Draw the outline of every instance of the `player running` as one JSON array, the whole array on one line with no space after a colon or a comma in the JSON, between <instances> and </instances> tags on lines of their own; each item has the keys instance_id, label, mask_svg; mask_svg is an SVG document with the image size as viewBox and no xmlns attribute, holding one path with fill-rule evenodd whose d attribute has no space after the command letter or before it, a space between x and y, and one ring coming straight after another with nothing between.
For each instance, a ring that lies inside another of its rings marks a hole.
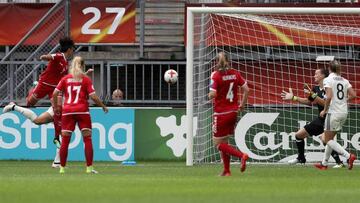
<instances>
[{"instance_id":1,"label":"player running","mask_svg":"<svg viewBox=\"0 0 360 203\"><path fill-rule=\"evenodd\" d=\"M328 160L332 151L334 150L344 157L348 159L348 168L350 171L353 167L353 163L357 157L353 154L351 154L341 147L342 146L333 139L339 130L340 131L342 127L346 121L348 113L348 101L356 97L356 94L348 80L341 76L341 63L335 60L330 62L329 69L330 74L324 81L324 85L326 93L325 108L321 111L320 116L325 118L325 127L324 131L325 137L324 143L326 144L325 149L324 157L322 162L315 164L315 167L322 170L327 170Z\"/></svg>"},{"instance_id":2,"label":"player running","mask_svg":"<svg viewBox=\"0 0 360 203\"><path fill-rule=\"evenodd\" d=\"M228 59L224 52L220 52L218 55L218 63L215 71L211 75L210 91L208 95L209 99L214 99L213 132L213 141L216 148L220 151L223 162L224 169L220 176L231 176L230 167L230 156L238 157L241 161L241 172L244 172L246 168L246 162L248 158L248 155L234 148L227 143L230 136L233 136L235 126L237 119L238 111L242 111L246 105L249 91L248 85L241 75L240 72L230 67ZM242 100L241 100L239 92L240 88L243 93Z\"/></svg>"},{"instance_id":3,"label":"player running","mask_svg":"<svg viewBox=\"0 0 360 203\"><path fill-rule=\"evenodd\" d=\"M59 111L57 99L60 92L63 92L64 102L62 112L62 141L60 149L60 161L61 165L60 169L60 173L65 173L65 168L70 140L72 132L75 130L75 125L77 124L82 133L85 147L85 154L87 166L86 173L98 173L93 168L92 161L93 163L93 149L91 135L91 130L92 128L89 110L88 98L90 97L97 105L102 107L104 112L107 113L108 109L97 96L93 87L91 79L86 76L84 72L85 65L83 59L78 56L73 59L70 71L70 73L61 79L54 92L53 97L55 112Z\"/></svg>"},{"instance_id":4,"label":"player running","mask_svg":"<svg viewBox=\"0 0 360 203\"><path fill-rule=\"evenodd\" d=\"M320 112L324 109L325 101L325 90L323 86L323 81L328 75L328 71L324 68L318 68L315 72L314 77L316 84L311 90L307 84L304 85L304 89L307 96L306 98L303 98L295 96L294 95L291 88L289 88L289 92L282 91L281 96L283 100L290 100L298 102L302 104L310 105L314 103L317 105L319 114L314 120L307 124L302 128L298 130L295 134L296 141L296 145L298 150L298 157L292 160L289 160L288 164L295 164L299 163L303 164L307 161L304 154L305 148L305 144L304 139L310 136L316 136L321 135L321 140L324 141L324 134L323 136L324 128L324 123L325 119L322 117L320 117ZM335 168L342 168L345 166L340 159L338 153L334 150L331 155L335 159L336 163Z\"/></svg>"}]
</instances>

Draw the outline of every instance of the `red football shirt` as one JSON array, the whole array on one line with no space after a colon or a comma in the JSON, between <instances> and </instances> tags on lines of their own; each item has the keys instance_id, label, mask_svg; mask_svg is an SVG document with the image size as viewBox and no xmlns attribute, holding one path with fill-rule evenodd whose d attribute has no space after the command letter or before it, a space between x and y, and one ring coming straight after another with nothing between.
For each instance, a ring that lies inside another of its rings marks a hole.
<instances>
[{"instance_id":1,"label":"red football shirt","mask_svg":"<svg viewBox=\"0 0 360 203\"><path fill-rule=\"evenodd\" d=\"M55 87L56 87L59 82L63 76L64 77L68 72L68 63L63 53L58 53L54 54L51 54L52 58L49 62L46 68L41 74L39 80L39 82Z\"/></svg>"},{"instance_id":2,"label":"red football shirt","mask_svg":"<svg viewBox=\"0 0 360 203\"><path fill-rule=\"evenodd\" d=\"M95 92L91 79L86 76L83 77L81 81L75 81L72 75L68 74L60 80L60 81L56 88L57 91L61 91L63 94L64 99L63 100L63 106L62 113L63 115L70 114L80 114L89 113L89 106L88 101L89 95L94 94Z\"/></svg>"},{"instance_id":3,"label":"red football shirt","mask_svg":"<svg viewBox=\"0 0 360 203\"><path fill-rule=\"evenodd\" d=\"M219 113L225 113L235 111L237 111L239 106L238 96L238 87L243 86L246 82L241 75L240 72L234 69L230 69L225 71L215 71L211 74L211 78L210 91L216 91L216 96L214 99L214 112Z\"/></svg>"}]
</instances>

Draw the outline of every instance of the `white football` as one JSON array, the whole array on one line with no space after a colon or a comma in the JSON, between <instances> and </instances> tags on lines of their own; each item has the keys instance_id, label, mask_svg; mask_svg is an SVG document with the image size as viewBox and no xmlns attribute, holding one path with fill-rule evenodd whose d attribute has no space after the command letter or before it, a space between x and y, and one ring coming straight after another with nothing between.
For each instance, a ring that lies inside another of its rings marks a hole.
<instances>
[{"instance_id":1,"label":"white football","mask_svg":"<svg viewBox=\"0 0 360 203\"><path fill-rule=\"evenodd\" d=\"M167 83L171 84L175 84L178 80L178 74L175 70L171 69L167 70L164 74L164 79Z\"/></svg>"}]
</instances>

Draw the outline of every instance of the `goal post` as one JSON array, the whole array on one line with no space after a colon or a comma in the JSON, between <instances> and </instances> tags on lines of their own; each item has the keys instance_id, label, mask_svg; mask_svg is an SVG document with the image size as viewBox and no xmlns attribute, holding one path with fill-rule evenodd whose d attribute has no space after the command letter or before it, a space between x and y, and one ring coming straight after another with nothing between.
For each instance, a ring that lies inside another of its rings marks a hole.
<instances>
[{"instance_id":1,"label":"goal post","mask_svg":"<svg viewBox=\"0 0 360 203\"><path fill-rule=\"evenodd\" d=\"M243 151L250 153L250 162L258 162L271 163L284 162L296 156L297 151L294 141L295 132L318 115L317 105L303 105L296 102L284 101L280 98L281 91L291 88L296 96L305 97L303 91L304 83L316 85L313 78L315 70L319 67L326 67L327 60L315 60L320 56L332 56L341 61L344 71L344 77L348 79L355 89L360 87L356 79L360 79L360 71L354 70L360 66L360 8L317 8L293 7L289 8L277 7L188 7L186 15L186 56L187 60L186 87L187 142L186 165L190 166L196 163L211 163L220 161L218 152L212 145L211 137L212 109L212 103L206 98L209 90L210 75L213 70L217 53L223 51L228 54L232 67L240 70L244 78L248 81L251 91L249 98L249 105L244 112L239 114L239 121L236 127L234 138L231 142ZM347 122L337 138L341 145L359 156L360 127L356 121L360 113L356 110L360 100L356 100L351 103L351 108ZM323 151L323 147L319 138L314 136L306 144L306 154L309 161L318 161Z\"/></svg>"},{"instance_id":2,"label":"goal post","mask_svg":"<svg viewBox=\"0 0 360 203\"><path fill-rule=\"evenodd\" d=\"M186 50L186 59L187 57L186 66L186 112L187 118L186 116L187 121L186 140L187 140L186 157L186 165L188 166L192 166L193 164L193 90L193 68L189 68L194 66L193 65L193 15L192 10L191 8L187 8L187 32L186 37L187 41Z\"/></svg>"}]
</instances>

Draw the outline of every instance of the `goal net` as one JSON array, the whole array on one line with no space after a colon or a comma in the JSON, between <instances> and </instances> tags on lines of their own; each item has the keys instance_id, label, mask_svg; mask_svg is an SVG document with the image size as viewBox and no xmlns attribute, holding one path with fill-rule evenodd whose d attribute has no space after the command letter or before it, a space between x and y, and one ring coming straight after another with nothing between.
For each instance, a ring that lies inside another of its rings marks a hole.
<instances>
[{"instance_id":1,"label":"goal net","mask_svg":"<svg viewBox=\"0 0 360 203\"><path fill-rule=\"evenodd\" d=\"M297 150L295 140L295 132L318 116L318 110L316 105L302 105L298 102L288 101L283 101L280 94L283 90L288 91L291 87L295 96L306 98L304 91L304 82L311 87L318 84L314 81L314 71L320 67L327 67L331 55L342 63L342 75L349 80L355 90L360 90L360 52L360 9L304 8L188 8L187 35L187 106L188 124L188 141L187 164L207 163L220 162L220 156L212 141L212 125L213 107L207 96L209 92L210 75L216 63L216 55L223 50L229 57L232 67L239 70L247 81L250 89L247 109L239 114L234 137L230 140L232 144L248 154L251 162L260 162L269 163L286 162L297 157ZM360 133L358 104L360 100L355 100L350 102L350 109L347 121L341 132L339 132L336 139L342 146L359 157L360 144ZM309 162L322 160L324 148L319 136L313 136L306 139L305 152L306 158Z\"/></svg>"}]
</instances>

